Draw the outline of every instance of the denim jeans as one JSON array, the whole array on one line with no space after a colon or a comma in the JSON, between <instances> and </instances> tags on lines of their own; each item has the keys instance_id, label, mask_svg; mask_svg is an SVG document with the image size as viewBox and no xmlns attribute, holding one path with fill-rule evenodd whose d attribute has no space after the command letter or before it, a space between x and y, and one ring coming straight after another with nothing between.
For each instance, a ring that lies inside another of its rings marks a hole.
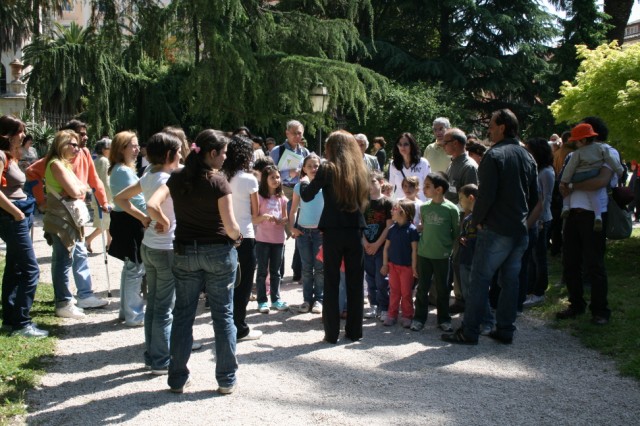
<instances>
[{"instance_id":1,"label":"denim jeans","mask_svg":"<svg viewBox=\"0 0 640 426\"><path fill-rule=\"evenodd\" d=\"M322 233L317 229L304 228L300 227L298 228L303 234L296 238L296 246L300 254L302 266L303 300L311 305L316 301L323 303L324 285L324 267L322 262L315 258L322 243Z\"/></svg>"},{"instance_id":2,"label":"denim jeans","mask_svg":"<svg viewBox=\"0 0 640 426\"><path fill-rule=\"evenodd\" d=\"M534 251L538 236L537 226L530 228L528 234L528 243L525 251L523 254L521 261L521 267L519 275L519 289L517 309L518 313L523 311L523 304L528 293L530 278L530 272L529 267L530 261L533 256Z\"/></svg>"},{"instance_id":3,"label":"denim jeans","mask_svg":"<svg viewBox=\"0 0 640 426\"><path fill-rule=\"evenodd\" d=\"M30 236L30 230L33 219L33 214L26 215L22 221L16 221L10 216L3 213L0 217L0 236L6 245L5 267L2 282L2 297L3 325L11 326L16 330L23 328L31 323L30 312L34 299L39 277L39 266L35 254Z\"/></svg>"},{"instance_id":4,"label":"denim jeans","mask_svg":"<svg viewBox=\"0 0 640 426\"><path fill-rule=\"evenodd\" d=\"M257 289L257 299L258 303L268 303L266 291L266 282L267 272L269 272L270 278L270 294L271 302L274 303L280 300L279 287L280 289L281 278L279 269L282 261L283 249L284 244L277 244L267 243L256 241L257 269L256 285Z\"/></svg>"},{"instance_id":5,"label":"denim jeans","mask_svg":"<svg viewBox=\"0 0 640 426\"><path fill-rule=\"evenodd\" d=\"M119 315L121 319L124 319L127 324L133 324L138 323L144 320L144 301L141 294L141 286L143 277L145 274L145 268L143 263L137 263L125 258L121 275L120 294L120 311Z\"/></svg>"},{"instance_id":6,"label":"denim jeans","mask_svg":"<svg viewBox=\"0 0 640 426\"><path fill-rule=\"evenodd\" d=\"M369 255L365 253L364 258L365 280L367 283L369 303L372 306L376 305L380 311L387 311L389 307L389 282L386 276L383 276L380 272L383 261L383 247L374 255Z\"/></svg>"},{"instance_id":7,"label":"denim jeans","mask_svg":"<svg viewBox=\"0 0 640 426\"><path fill-rule=\"evenodd\" d=\"M471 264L460 264L459 272L462 295L465 300L468 298L469 291L469 287L471 284ZM489 300L489 296L487 294L485 310L485 314L481 322L482 326L488 326L492 327L495 323L495 319L491 309Z\"/></svg>"},{"instance_id":8,"label":"denim jeans","mask_svg":"<svg viewBox=\"0 0 640 426\"><path fill-rule=\"evenodd\" d=\"M496 272L499 272L498 284L501 288L496 310L496 331L501 337L508 338L514 335L519 286L518 276L520 269L522 256L528 244L528 235L506 236L494 232L484 227L478 233L471 272L471 281L465 306L464 321L464 334L470 341L477 341L479 334L479 328L486 316L487 301L489 288Z\"/></svg>"},{"instance_id":9,"label":"denim jeans","mask_svg":"<svg viewBox=\"0 0 640 426\"><path fill-rule=\"evenodd\" d=\"M250 328L246 322L246 315L248 302L249 302L253 285L256 265L255 238L244 238L240 246L236 248L240 267L240 272L236 278L236 286L234 290L234 309L233 313L234 317L234 323L236 327L238 339L245 337L250 333Z\"/></svg>"},{"instance_id":10,"label":"denim jeans","mask_svg":"<svg viewBox=\"0 0 640 426\"><path fill-rule=\"evenodd\" d=\"M67 302L71 300L72 296L69 279L69 271L72 270L77 290L77 295L79 299L83 299L93 296L92 283L88 262L86 249L83 241L76 241L70 253L56 234L50 234L53 242L52 251L52 278L56 303Z\"/></svg>"},{"instance_id":11,"label":"denim jeans","mask_svg":"<svg viewBox=\"0 0 640 426\"><path fill-rule=\"evenodd\" d=\"M192 350L193 338L192 333L199 296L204 286L209 301L215 339L216 357L215 375L218 385L226 387L235 385L238 366L236 356L236 329L233 319L233 303L234 287L237 264L237 251L229 244L208 244L185 248L179 254L174 252L173 271L176 281L176 296L173 322L170 341L170 358L168 383L171 388L178 388L184 385L188 379L190 371L187 366Z\"/></svg>"},{"instance_id":12,"label":"denim jeans","mask_svg":"<svg viewBox=\"0 0 640 426\"><path fill-rule=\"evenodd\" d=\"M175 280L171 269L174 255L173 250L164 250L154 249L142 244L141 249L141 256L144 263L147 279L147 305L144 317L145 347L144 359L146 364L155 370L167 368L169 364L169 342L173 317L172 313L175 301Z\"/></svg>"},{"instance_id":13,"label":"denim jeans","mask_svg":"<svg viewBox=\"0 0 640 426\"><path fill-rule=\"evenodd\" d=\"M545 293L548 286L548 273L547 250L548 242L553 224L553 221L548 221L543 223L542 227L539 231L533 254L530 260L529 272L530 276L529 283L529 289L528 293L538 296L543 296Z\"/></svg>"}]
</instances>

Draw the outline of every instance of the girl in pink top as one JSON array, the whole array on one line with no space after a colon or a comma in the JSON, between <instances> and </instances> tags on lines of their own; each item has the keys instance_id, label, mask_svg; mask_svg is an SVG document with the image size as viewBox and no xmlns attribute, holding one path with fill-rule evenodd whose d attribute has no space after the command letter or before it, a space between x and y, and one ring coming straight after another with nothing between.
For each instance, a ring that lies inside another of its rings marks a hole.
<instances>
[{"instance_id":1,"label":"girl in pink top","mask_svg":"<svg viewBox=\"0 0 640 426\"><path fill-rule=\"evenodd\" d=\"M256 228L257 275L256 281L258 306L259 313L269 313L270 309L281 311L288 310L288 305L280 299L279 289L281 281L280 270L285 239L285 225L288 221L287 212L287 205L288 199L284 196L279 170L274 166L268 166L262 171L258 194L258 201L259 207L257 216L253 216L252 221ZM270 290L271 306L269 307L266 291L266 283L267 271L270 275Z\"/></svg>"}]
</instances>

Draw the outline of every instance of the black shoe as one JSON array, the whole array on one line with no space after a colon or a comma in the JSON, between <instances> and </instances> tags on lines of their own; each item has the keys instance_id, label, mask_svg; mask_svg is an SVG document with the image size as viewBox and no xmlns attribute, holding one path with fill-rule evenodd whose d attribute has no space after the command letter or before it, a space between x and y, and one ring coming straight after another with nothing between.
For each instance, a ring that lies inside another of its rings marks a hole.
<instances>
[{"instance_id":1,"label":"black shoe","mask_svg":"<svg viewBox=\"0 0 640 426\"><path fill-rule=\"evenodd\" d=\"M332 344L336 344L338 340L337 338L333 339L328 338L325 334L323 341Z\"/></svg>"},{"instance_id":2,"label":"black shoe","mask_svg":"<svg viewBox=\"0 0 640 426\"><path fill-rule=\"evenodd\" d=\"M301 275L294 275L293 277L293 281L297 282L301 281Z\"/></svg>"},{"instance_id":3,"label":"black shoe","mask_svg":"<svg viewBox=\"0 0 640 426\"><path fill-rule=\"evenodd\" d=\"M466 337L465 336L462 328L458 328L454 333L450 334L442 334L440 339L446 342L454 344L469 345L477 345L479 340L471 340Z\"/></svg>"},{"instance_id":4,"label":"black shoe","mask_svg":"<svg viewBox=\"0 0 640 426\"><path fill-rule=\"evenodd\" d=\"M597 316L593 316L591 320L592 324L602 326L602 325L606 325L609 323L609 319L605 317L599 316L595 315Z\"/></svg>"},{"instance_id":5,"label":"black shoe","mask_svg":"<svg viewBox=\"0 0 640 426\"><path fill-rule=\"evenodd\" d=\"M449 313L453 315L454 314L464 313L465 308L464 304L457 302L456 302L449 306Z\"/></svg>"},{"instance_id":6,"label":"black shoe","mask_svg":"<svg viewBox=\"0 0 640 426\"><path fill-rule=\"evenodd\" d=\"M345 333L345 337L349 340L353 342L357 342L358 341L362 338L361 336L356 338L351 336L350 334Z\"/></svg>"},{"instance_id":7,"label":"black shoe","mask_svg":"<svg viewBox=\"0 0 640 426\"><path fill-rule=\"evenodd\" d=\"M501 343L506 344L512 344L513 340L513 337L506 337L501 335L496 331L491 331L488 336L493 339Z\"/></svg>"},{"instance_id":8,"label":"black shoe","mask_svg":"<svg viewBox=\"0 0 640 426\"><path fill-rule=\"evenodd\" d=\"M572 307L569 307L564 310L556 313L556 318L560 320L576 318L578 315L582 315L584 312L584 310L578 310Z\"/></svg>"}]
</instances>

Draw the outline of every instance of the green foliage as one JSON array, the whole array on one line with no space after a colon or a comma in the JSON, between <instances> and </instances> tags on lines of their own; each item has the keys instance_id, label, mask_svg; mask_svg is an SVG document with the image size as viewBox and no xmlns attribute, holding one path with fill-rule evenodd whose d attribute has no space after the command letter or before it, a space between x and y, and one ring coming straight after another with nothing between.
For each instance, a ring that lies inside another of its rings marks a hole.
<instances>
[{"instance_id":1,"label":"green foliage","mask_svg":"<svg viewBox=\"0 0 640 426\"><path fill-rule=\"evenodd\" d=\"M403 84L392 83L382 96L375 98L366 123L349 123L349 130L357 133L362 132L369 136L371 142L375 136L383 136L387 142L395 141L402 132L411 132L423 148L434 140L432 125L434 118L443 116L449 118L453 126L465 128L469 124L464 122L465 112L458 104L462 96L454 91L445 89L440 85L430 86L424 83ZM388 144L389 150L392 149L392 144Z\"/></svg>"},{"instance_id":2,"label":"green foliage","mask_svg":"<svg viewBox=\"0 0 640 426\"><path fill-rule=\"evenodd\" d=\"M554 70L547 60L550 52L549 44L557 34L552 18L535 1L525 0L484 2L472 0L428 0L424 2L376 0L372 2L374 10L374 38L369 43L372 59L361 58L362 63L390 78L405 82L423 81L432 83L441 82L446 88L464 91L465 96L462 102L463 109L478 112L473 115L477 123L485 122L495 109L507 107L514 111L526 128L533 118L541 119L541 103L550 89L545 83Z\"/></svg>"},{"instance_id":3,"label":"green foliage","mask_svg":"<svg viewBox=\"0 0 640 426\"><path fill-rule=\"evenodd\" d=\"M53 337L42 339L15 338L2 331L0 335L0 386L0 424L12 424L12 417L26 414L25 396L27 391L37 386L51 356L53 356L57 339ZM31 311L40 327L49 330L52 337L55 333L55 329L61 321L54 316L53 291L53 286L40 284L37 289L36 298ZM0 275L4 269L5 262L3 258L0 267Z\"/></svg>"},{"instance_id":4,"label":"green foliage","mask_svg":"<svg viewBox=\"0 0 640 426\"><path fill-rule=\"evenodd\" d=\"M23 41L27 39L30 35L32 27L31 21L32 17L29 10L26 6L27 1L22 0L3 0L0 4L0 51L15 51L21 46Z\"/></svg>"},{"instance_id":5,"label":"green foliage","mask_svg":"<svg viewBox=\"0 0 640 426\"><path fill-rule=\"evenodd\" d=\"M620 150L624 158L628 159L640 156L640 150L638 130L640 126L640 45L631 45L622 49L614 42L610 44L604 44L594 49L588 49L585 45L577 46L578 55L582 60L574 83L564 81L560 91L562 97L553 103L550 108L557 122L576 122L587 116L598 115L608 124L610 141Z\"/></svg>"}]
</instances>

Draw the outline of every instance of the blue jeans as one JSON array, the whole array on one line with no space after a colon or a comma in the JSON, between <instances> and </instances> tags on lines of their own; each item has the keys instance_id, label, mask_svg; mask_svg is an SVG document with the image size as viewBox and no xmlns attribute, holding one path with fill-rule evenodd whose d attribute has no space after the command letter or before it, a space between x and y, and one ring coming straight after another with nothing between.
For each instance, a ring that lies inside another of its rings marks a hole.
<instances>
[{"instance_id":1,"label":"blue jeans","mask_svg":"<svg viewBox=\"0 0 640 426\"><path fill-rule=\"evenodd\" d=\"M371 306L376 305L382 311L387 311L389 304L389 285L387 277L382 275L380 271L383 261L383 247L381 247L375 255L369 255L365 253L364 258L365 279L367 283L369 302Z\"/></svg>"},{"instance_id":2,"label":"blue jeans","mask_svg":"<svg viewBox=\"0 0 640 426\"><path fill-rule=\"evenodd\" d=\"M530 261L529 274L530 272L529 289L529 294L533 294L537 296L544 296L548 285L548 273L547 250L548 241L552 227L554 221L548 221L543 223L542 227L539 231L533 255Z\"/></svg>"},{"instance_id":3,"label":"blue jeans","mask_svg":"<svg viewBox=\"0 0 640 426\"><path fill-rule=\"evenodd\" d=\"M528 244L528 235L510 236L505 236L485 228L478 231L471 273L471 281L465 306L463 329L465 337L472 341L477 341L479 334L479 328L486 315L488 292L494 276L497 272L499 273L498 284L501 288L496 310L496 330L500 337L508 338L514 335L519 286L518 276L520 271L522 256Z\"/></svg>"},{"instance_id":4,"label":"blue jeans","mask_svg":"<svg viewBox=\"0 0 640 426\"><path fill-rule=\"evenodd\" d=\"M324 267L322 262L316 259L316 256L322 243L322 233L317 229L303 228L299 226L298 230L302 231L302 235L296 238L296 246L300 254L302 265L303 298L305 302L312 304L316 301L323 303L324 277Z\"/></svg>"},{"instance_id":5,"label":"blue jeans","mask_svg":"<svg viewBox=\"0 0 640 426\"><path fill-rule=\"evenodd\" d=\"M143 277L145 274L145 268L143 263L137 263L125 258L121 275L120 294L121 299L120 304L120 311L119 315L121 319L124 319L126 323L131 324L139 323L144 320L144 301L141 295L141 285Z\"/></svg>"},{"instance_id":6,"label":"blue jeans","mask_svg":"<svg viewBox=\"0 0 640 426\"><path fill-rule=\"evenodd\" d=\"M70 289L69 275L69 271L72 270L77 290L77 295L79 299L83 299L93 296L92 283L88 262L86 249L83 241L76 241L70 253L56 234L50 234L53 242L52 249L52 279L56 304L63 302L69 302L72 297L72 293Z\"/></svg>"},{"instance_id":7,"label":"blue jeans","mask_svg":"<svg viewBox=\"0 0 640 426\"><path fill-rule=\"evenodd\" d=\"M280 266L282 261L283 251L283 244L275 244L256 241L257 269L256 283L257 291L257 299L258 303L268 303L266 291L266 282L267 272L269 272L270 278L270 294L271 302L274 303L280 300L279 290L281 281L280 270Z\"/></svg>"},{"instance_id":8,"label":"blue jeans","mask_svg":"<svg viewBox=\"0 0 640 426\"><path fill-rule=\"evenodd\" d=\"M148 291L147 296L147 306L144 318L145 344L145 351L144 355L145 363L155 370L167 368L169 364L169 342L173 317L172 312L175 301L175 281L171 267L174 255L173 250L164 250L154 249L142 244L141 249L141 256L146 270Z\"/></svg>"},{"instance_id":9,"label":"blue jeans","mask_svg":"<svg viewBox=\"0 0 640 426\"><path fill-rule=\"evenodd\" d=\"M3 325L12 326L15 331L31 324L30 311L34 299L39 277L39 266L34 252L30 234L33 217L32 213L25 216L24 220L16 221L10 216L3 213L0 217L0 236L6 245L5 267L2 282L2 299Z\"/></svg>"},{"instance_id":10,"label":"blue jeans","mask_svg":"<svg viewBox=\"0 0 640 426\"><path fill-rule=\"evenodd\" d=\"M176 295L173 322L170 341L170 358L168 383L171 388L181 388L188 379L190 371L187 366L192 350L193 338L192 333L199 296L204 286L209 301L215 339L216 357L215 373L218 385L226 387L235 385L238 366L236 356L236 329L233 318L233 301L235 277L237 268L237 251L229 244L207 244L194 247L188 247L174 253L173 272L176 282Z\"/></svg>"},{"instance_id":11,"label":"blue jeans","mask_svg":"<svg viewBox=\"0 0 640 426\"><path fill-rule=\"evenodd\" d=\"M460 282L463 299L466 300L469 294L469 288L471 281L471 265L464 264L460 264L459 270ZM488 326L493 327L495 320L494 316L492 313L489 301L489 297L487 295L485 310L485 314L481 322L482 326Z\"/></svg>"}]
</instances>

